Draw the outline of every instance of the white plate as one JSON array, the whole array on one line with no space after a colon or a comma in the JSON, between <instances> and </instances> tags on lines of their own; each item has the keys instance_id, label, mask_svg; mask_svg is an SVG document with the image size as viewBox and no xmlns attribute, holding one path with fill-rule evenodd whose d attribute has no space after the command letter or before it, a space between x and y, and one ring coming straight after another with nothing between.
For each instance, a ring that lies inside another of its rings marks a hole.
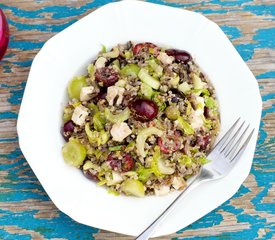
<instances>
[{"instance_id":1,"label":"white plate","mask_svg":"<svg viewBox=\"0 0 275 240\"><path fill-rule=\"evenodd\" d=\"M21 107L17 125L20 145L22 151L28 162L51 199L59 209L72 218L81 223L98 228L130 235L137 235L160 214L174 198L177 193L162 197L152 197L138 198L121 196L116 197L107 193L105 189L86 179L80 171L64 163L61 153L61 149L64 142L60 134L61 119L62 109L66 102L66 87L69 80L77 74L84 73L87 65L95 56L101 48L102 43L109 48L119 43L124 43L129 40L137 42L149 41L158 44L186 50L190 52L215 86L220 104L221 118L221 136L239 115L247 120L256 131L242 159L227 177L218 181L204 184L195 189L182 201L180 205L155 232L154 237L175 232L194 222L229 199L238 189L249 173L253 158L261 113L261 99L257 83L253 75L221 29L215 24L200 14L188 11L149 3L132 1L124 1L105 5L56 35L48 41L34 59L29 76Z\"/></svg>"}]
</instances>

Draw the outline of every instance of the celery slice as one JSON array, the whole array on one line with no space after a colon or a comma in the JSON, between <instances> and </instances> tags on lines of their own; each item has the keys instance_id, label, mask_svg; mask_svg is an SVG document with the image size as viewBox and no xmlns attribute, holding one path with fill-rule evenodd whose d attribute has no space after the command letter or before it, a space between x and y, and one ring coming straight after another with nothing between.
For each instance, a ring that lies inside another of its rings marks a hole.
<instances>
[{"instance_id":1,"label":"celery slice","mask_svg":"<svg viewBox=\"0 0 275 240\"><path fill-rule=\"evenodd\" d=\"M149 75L148 71L145 69L143 68L139 71L138 76L142 82L146 83L147 84L152 87L152 88L158 90L160 86L160 82L156 79Z\"/></svg>"}]
</instances>

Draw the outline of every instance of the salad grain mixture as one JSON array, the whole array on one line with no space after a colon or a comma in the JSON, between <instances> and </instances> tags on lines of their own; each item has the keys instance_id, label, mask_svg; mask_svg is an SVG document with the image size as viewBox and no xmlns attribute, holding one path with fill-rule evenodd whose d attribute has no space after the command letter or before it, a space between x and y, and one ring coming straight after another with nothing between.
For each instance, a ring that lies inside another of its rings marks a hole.
<instances>
[{"instance_id":1,"label":"salad grain mixture","mask_svg":"<svg viewBox=\"0 0 275 240\"><path fill-rule=\"evenodd\" d=\"M128 42L124 44L119 44L110 51L106 51L105 46L92 64L87 67L87 76L79 76L72 79L69 83L68 88L69 102L64 108L63 118L64 124L62 132L66 142L62 150L64 161L82 170L86 177L97 182L98 185L106 185L109 192L116 194L122 193L141 197L145 195L165 195L171 191L185 188L187 179L197 173L202 165L208 162L206 156L218 132L220 124L218 106L214 89L206 77L200 70L188 52L182 50L162 48L152 43L143 43L135 44Z\"/></svg>"}]
</instances>

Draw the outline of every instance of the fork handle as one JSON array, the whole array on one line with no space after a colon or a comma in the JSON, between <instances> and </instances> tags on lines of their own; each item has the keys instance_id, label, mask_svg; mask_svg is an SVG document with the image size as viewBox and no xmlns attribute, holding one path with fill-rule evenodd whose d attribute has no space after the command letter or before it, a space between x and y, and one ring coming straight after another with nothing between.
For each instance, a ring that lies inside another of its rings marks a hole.
<instances>
[{"instance_id":1,"label":"fork handle","mask_svg":"<svg viewBox=\"0 0 275 240\"><path fill-rule=\"evenodd\" d=\"M151 236L153 232L168 215L170 214L180 201L185 195L186 191L192 186L196 185L202 181L207 179L208 177L209 172L204 169L202 169L197 176L194 177L188 185L175 199L154 222L145 229L136 239L137 240L148 240L150 236Z\"/></svg>"}]
</instances>

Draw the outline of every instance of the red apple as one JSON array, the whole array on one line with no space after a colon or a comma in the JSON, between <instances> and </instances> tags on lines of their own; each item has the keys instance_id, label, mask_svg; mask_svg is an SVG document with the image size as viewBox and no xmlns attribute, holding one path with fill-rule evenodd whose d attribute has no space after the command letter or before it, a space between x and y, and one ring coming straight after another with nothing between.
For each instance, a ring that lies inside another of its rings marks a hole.
<instances>
[{"instance_id":1,"label":"red apple","mask_svg":"<svg viewBox=\"0 0 275 240\"><path fill-rule=\"evenodd\" d=\"M1 8L0 11L0 60L2 59L5 53L8 46L9 38L9 31L8 24L4 13Z\"/></svg>"}]
</instances>

